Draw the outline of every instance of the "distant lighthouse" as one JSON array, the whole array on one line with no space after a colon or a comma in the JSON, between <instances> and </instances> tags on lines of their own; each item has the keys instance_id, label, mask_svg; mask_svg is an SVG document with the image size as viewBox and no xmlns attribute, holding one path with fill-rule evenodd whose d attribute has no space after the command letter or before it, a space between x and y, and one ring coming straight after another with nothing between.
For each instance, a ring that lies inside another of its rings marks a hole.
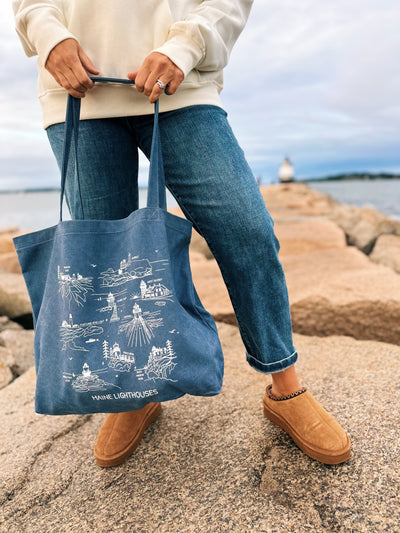
<instances>
[{"instance_id":1,"label":"distant lighthouse","mask_svg":"<svg viewBox=\"0 0 400 533\"><path fill-rule=\"evenodd\" d=\"M290 157L286 157L284 161L280 167L279 170L278 177L279 175L279 180L281 183L285 183L292 182L294 179L294 168L289 158Z\"/></svg>"}]
</instances>

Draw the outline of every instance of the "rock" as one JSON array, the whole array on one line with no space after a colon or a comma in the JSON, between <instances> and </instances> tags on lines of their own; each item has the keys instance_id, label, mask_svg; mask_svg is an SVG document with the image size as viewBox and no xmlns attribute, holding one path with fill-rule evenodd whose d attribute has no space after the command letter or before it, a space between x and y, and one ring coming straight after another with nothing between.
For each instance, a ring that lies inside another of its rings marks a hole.
<instances>
[{"instance_id":1,"label":"rock","mask_svg":"<svg viewBox=\"0 0 400 533\"><path fill-rule=\"evenodd\" d=\"M289 183L287 184L277 184L260 187L260 190L267 207L274 219L287 215L319 216L329 214L338 203L328 195L312 189L306 183Z\"/></svg>"},{"instance_id":2,"label":"rock","mask_svg":"<svg viewBox=\"0 0 400 533\"><path fill-rule=\"evenodd\" d=\"M368 255L372 249L378 236L382 234L396 234L400 235L400 222L388 218L377 210L367 207L359 209L352 206L340 206L331 213L330 219L337 223L347 234L348 243L355 246Z\"/></svg>"},{"instance_id":3,"label":"rock","mask_svg":"<svg viewBox=\"0 0 400 533\"><path fill-rule=\"evenodd\" d=\"M387 267L374 264L361 252L353 247L326 248L305 253L293 241L293 246L282 247L281 258L288 286L290 304L294 331L304 334L322 336L335 334L352 336L358 339L369 339L400 344L400 276ZM216 261L208 261L200 254L191 253L191 266L195 287L204 306L213 316L215 320L236 325L236 318L225 286ZM284 230L290 235L290 226Z\"/></svg>"},{"instance_id":4,"label":"rock","mask_svg":"<svg viewBox=\"0 0 400 533\"><path fill-rule=\"evenodd\" d=\"M11 252L9 253L4 253L0 254L0 270L4 271L18 274L22 274L18 259L16 252Z\"/></svg>"},{"instance_id":5,"label":"rock","mask_svg":"<svg viewBox=\"0 0 400 533\"><path fill-rule=\"evenodd\" d=\"M16 363L13 357L11 352L7 349L0 346L0 389L6 387L14 378L14 374L13 370L15 369Z\"/></svg>"},{"instance_id":6,"label":"rock","mask_svg":"<svg viewBox=\"0 0 400 533\"><path fill-rule=\"evenodd\" d=\"M12 240L14 235L0 233L0 254L6 253L15 252L15 248Z\"/></svg>"},{"instance_id":7,"label":"rock","mask_svg":"<svg viewBox=\"0 0 400 533\"><path fill-rule=\"evenodd\" d=\"M12 354L15 361L15 366L14 371L19 375L25 372L34 365L34 330L18 330L8 329L0 333L0 344L8 349Z\"/></svg>"},{"instance_id":8,"label":"rock","mask_svg":"<svg viewBox=\"0 0 400 533\"><path fill-rule=\"evenodd\" d=\"M0 389L1 389L5 387L11 383L14 377L14 376L11 370L8 366L4 365L0 362Z\"/></svg>"},{"instance_id":9,"label":"rock","mask_svg":"<svg viewBox=\"0 0 400 533\"><path fill-rule=\"evenodd\" d=\"M389 234L379 236L372 251L369 257L372 261L385 265L400 273L400 235L387 235Z\"/></svg>"},{"instance_id":10,"label":"rock","mask_svg":"<svg viewBox=\"0 0 400 533\"><path fill-rule=\"evenodd\" d=\"M360 220L361 218L361 209L352 205L344 204L338 204L332 211L329 216L330 220L334 221L347 235L351 233L353 229Z\"/></svg>"},{"instance_id":11,"label":"rock","mask_svg":"<svg viewBox=\"0 0 400 533\"><path fill-rule=\"evenodd\" d=\"M332 221L324 219L313 219L281 218L274 224L275 231L280 243L280 256L287 255L307 253L312 251L333 248L344 248L346 245L346 240L344 232Z\"/></svg>"},{"instance_id":12,"label":"rock","mask_svg":"<svg viewBox=\"0 0 400 533\"><path fill-rule=\"evenodd\" d=\"M19 227L15 226L10 226L12 227L8 227L0 228L0 235L14 235L21 234Z\"/></svg>"},{"instance_id":13,"label":"rock","mask_svg":"<svg viewBox=\"0 0 400 533\"><path fill-rule=\"evenodd\" d=\"M331 249L299 255L283 256L282 260L287 282L294 330L308 335L330 335L334 334L349 335L359 339L371 339L400 344L400 276L387 267L373 263L358 250L352 247L347 247L342 249Z\"/></svg>"},{"instance_id":14,"label":"rock","mask_svg":"<svg viewBox=\"0 0 400 533\"><path fill-rule=\"evenodd\" d=\"M197 231L193 230L192 233L192 237L190 245L190 250L196 252L200 253L207 259L214 259L214 257L208 246L207 242L206 241Z\"/></svg>"},{"instance_id":15,"label":"rock","mask_svg":"<svg viewBox=\"0 0 400 533\"><path fill-rule=\"evenodd\" d=\"M27 315L32 313L31 303L29 297L23 277L20 275L12 273L6 273L0 272L0 315L5 315L11 318Z\"/></svg>"},{"instance_id":16,"label":"rock","mask_svg":"<svg viewBox=\"0 0 400 533\"><path fill-rule=\"evenodd\" d=\"M15 330L22 330L23 328L21 325L16 322L10 320L8 317L4 316L0 316L0 332L10 329Z\"/></svg>"},{"instance_id":17,"label":"rock","mask_svg":"<svg viewBox=\"0 0 400 533\"><path fill-rule=\"evenodd\" d=\"M397 435L399 422L397 398L393 388L400 378L400 348L382 343L355 340L347 337L315 338L295 335L295 343L300 353L298 371L302 381L347 430L352 440L352 456L349 462L339 466L326 466L310 459L299 450L285 433L263 417L261 401L267 378L247 365L238 330L234 326L220 325L219 329L225 355L226 370L222 394L211 398L186 397L164 404L163 415L146 431L143 441L132 457L119 467L103 469L95 464L92 451L98 430L106 415L52 417L33 414L34 375L33 368L0 392L0 452L2 459L0 474L1 530L9 533L53 531L72 533L79 531L160 533L297 532L397 531L400 518L398 500L400 444Z\"/></svg>"}]
</instances>

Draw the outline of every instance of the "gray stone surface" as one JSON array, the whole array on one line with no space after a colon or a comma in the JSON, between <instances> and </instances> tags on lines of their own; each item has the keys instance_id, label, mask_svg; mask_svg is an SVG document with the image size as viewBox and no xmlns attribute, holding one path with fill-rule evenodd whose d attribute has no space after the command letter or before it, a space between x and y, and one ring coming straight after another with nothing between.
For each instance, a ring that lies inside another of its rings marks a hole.
<instances>
[{"instance_id":1,"label":"gray stone surface","mask_svg":"<svg viewBox=\"0 0 400 533\"><path fill-rule=\"evenodd\" d=\"M20 274L0 272L0 315L4 315L13 318L31 313L32 311L30 300L24 280Z\"/></svg>"},{"instance_id":2,"label":"gray stone surface","mask_svg":"<svg viewBox=\"0 0 400 533\"><path fill-rule=\"evenodd\" d=\"M26 330L6 329L0 333L0 345L5 346L12 354L15 361L15 372L19 375L26 371L34 365L34 330Z\"/></svg>"},{"instance_id":3,"label":"gray stone surface","mask_svg":"<svg viewBox=\"0 0 400 533\"><path fill-rule=\"evenodd\" d=\"M244 359L244 350L236 327L221 324L219 328L225 354L226 368L223 391L219 396L211 398L186 397L166 404L162 415L149 429L135 454L122 466L103 470L94 463L92 449L99 427L106 415L50 417L33 414L34 375L32 369L0 392L0 450L2 465L0 476L0 531L10 533L76 532L185 533L258 533L395 532L400 530L400 512L398 500L400 445L398 437L399 418L398 393L400 370L400 348L392 345L343 337L313 338L295 335L295 343L300 353L298 368L301 379L346 428L352 438L353 452L349 463L337 466L326 466L310 459L297 448L286 434L263 417L261 400L265 384L270 379L250 369Z\"/></svg>"}]
</instances>

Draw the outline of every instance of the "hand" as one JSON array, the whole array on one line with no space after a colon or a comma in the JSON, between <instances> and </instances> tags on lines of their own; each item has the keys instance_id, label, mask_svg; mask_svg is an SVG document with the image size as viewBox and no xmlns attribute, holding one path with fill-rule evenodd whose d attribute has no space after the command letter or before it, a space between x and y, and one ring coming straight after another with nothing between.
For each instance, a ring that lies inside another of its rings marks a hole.
<instances>
[{"instance_id":1,"label":"hand","mask_svg":"<svg viewBox=\"0 0 400 533\"><path fill-rule=\"evenodd\" d=\"M68 93L77 98L83 98L88 90L93 87L94 83L90 79L86 71L95 74L99 74L99 72L85 53L79 44L75 39L70 38L61 42L52 49L46 62L45 67L55 79L57 83L68 91Z\"/></svg>"},{"instance_id":2,"label":"hand","mask_svg":"<svg viewBox=\"0 0 400 533\"><path fill-rule=\"evenodd\" d=\"M159 79L166 84L165 92L168 96L174 94L184 78L184 74L181 69L174 64L167 56L158 52L153 52L147 56L139 69L128 74L128 78L135 81L135 85L137 90L144 93L149 99L150 103L154 103L159 97L163 91L155 82Z\"/></svg>"}]
</instances>

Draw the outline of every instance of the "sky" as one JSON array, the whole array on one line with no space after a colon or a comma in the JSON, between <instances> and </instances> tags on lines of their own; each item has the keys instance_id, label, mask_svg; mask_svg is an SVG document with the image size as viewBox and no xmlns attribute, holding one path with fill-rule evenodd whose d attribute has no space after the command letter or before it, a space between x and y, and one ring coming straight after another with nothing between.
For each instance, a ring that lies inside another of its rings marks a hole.
<instances>
[{"instance_id":1,"label":"sky","mask_svg":"<svg viewBox=\"0 0 400 533\"><path fill-rule=\"evenodd\" d=\"M265 183L276 181L279 167L285 156L289 156L294 164L296 178L302 179L351 172L385 172L400 173L400 75L399 63L400 47L400 5L399 0L269 0L256 0L246 26L233 50L229 64L225 71L225 87L221 96L231 124L253 171ZM40 105L37 98L35 58L26 58L15 31L10 0L0 4L0 190L15 190L25 188L58 187L59 173L42 126ZM145 181L147 162L141 158L141 183Z\"/></svg>"}]
</instances>

